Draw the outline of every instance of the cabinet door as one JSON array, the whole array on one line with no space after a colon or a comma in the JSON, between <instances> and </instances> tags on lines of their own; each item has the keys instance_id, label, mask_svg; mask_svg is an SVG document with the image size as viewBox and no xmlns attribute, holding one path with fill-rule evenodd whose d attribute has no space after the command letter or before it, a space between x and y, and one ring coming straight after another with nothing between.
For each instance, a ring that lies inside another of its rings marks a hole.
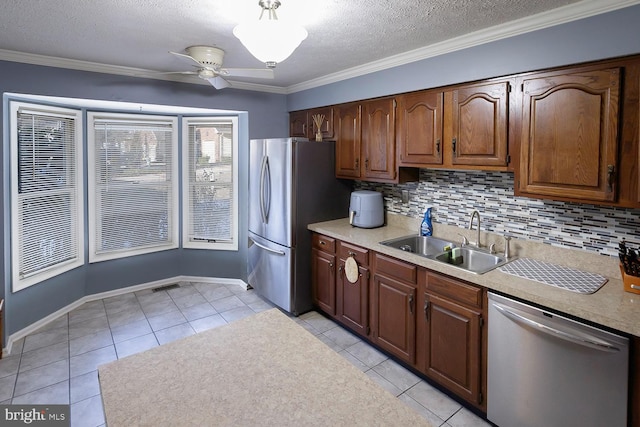
<instances>
[{"instance_id":1,"label":"cabinet door","mask_svg":"<svg viewBox=\"0 0 640 427\"><path fill-rule=\"evenodd\" d=\"M508 90L509 86L507 82L464 86L453 91L452 108L452 124L453 128L452 143L452 164L457 165L501 166L507 166L508 132Z\"/></svg>"},{"instance_id":2,"label":"cabinet door","mask_svg":"<svg viewBox=\"0 0 640 427\"><path fill-rule=\"evenodd\" d=\"M299 137L308 138L308 116L307 111L297 111L289 113L290 126L290 130L289 135L292 137Z\"/></svg>"},{"instance_id":3,"label":"cabinet door","mask_svg":"<svg viewBox=\"0 0 640 427\"><path fill-rule=\"evenodd\" d=\"M614 201L616 197L616 185L618 134L620 69L614 68L555 75L545 75L524 79L522 86L523 94L523 121L522 125L520 174L517 179L519 191L531 194L561 197L590 201Z\"/></svg>"},{"instance_id":4,"label":"cabinet door","mask_svg":"<svg viewBox=\"0 0 640 427\"><path fill-rule=\"evenodd\" d=\"M331 254L326 253L316 249L312 249L312 287L314 304L318 306L321 310L330 315L335 316L336 312L335 277L335 264L336 256Z\"/></svg>"},{"instance_id":5,"label":"cabinet door","mask_svg":"<svg viewBox=\"0 0 640 427\"><path fill-rule=\"evenodd\" d=\"M379 346L410 364L415 364L415 317L416 291L415 287L381 275L376 274L373 281L372 292L372 339Z\"/></svg>"},{"instance_id":6,"label":"cabinet door","mask_svg":"<svg viewBox=\"0 0 640 427\"><path fill-rule=\"evenodd\" d=\"M361 132L361 108L359 104L350 104L346 105L342 105L336 108L334 128L335 126L336 148L336 176L339 178L360 178Z\"/></svg>"},{"instance_id":7,"label":"cabinet door","mask_svg":"<svg viewBox=\"0 0 640 427\"><path fill-rule=\"evenodd\" d=\"M396 166L395 143L395 99L390 98L380 100L370 101L363 103L362 122L362 138L364 149L364 164L363 179L395 180L397 175Z\"/></svg>"},{"instance_id":8,"label":"cabinet door","mask_svg":"<svg viewBox=\"0 0 640 427\"><path fill-rule=\"evenodd\" d=\"M320 115L324 117L320 130L322 135L323 140L334 140L334 111L333 107L326 107L324 108L320 108L309 111L308 121L310 130L309 135L309 139L315 139L316 134L318 129L312 116Z\"/></svg>"},{"instance_id":9,"label":"cabinet door","mask_svg":"<svg viewBox=\"0 0 640 427\"><path fill-rule=\"evenodd\" d=\"M356 283L351 283L346 277L344 273L344 260L340 260L340 273L337 279L337 284L336 288L337 294L337 319L350 328L355 332L364 336L368 335L368 322L369 282L369 269L359 266L359 275Z\"/></svg>"},{"instance_id":10,"label":"cabinet door","mask_svg":"<svg viewBox=\"0 0 640 427\"><path fill-rule=\"evenodd\" d=\"M439 91L423 91L402 95L397 98L397 138L399 161L399 166L418 166L425 165L442 164L442 131L443 109L443 93Z\"/></svg>"},{"instance_id":11,"label":"cabinet door","mask_svg":"<svg viewBox=\"0 0 640 427\"><path fill-rule=\"evenodd\" d=\"M424 316L426 339L425 359L426 374L433 379L455 393L473 403L478 404L482 403L481 386L481 312L467 308L452 301L427 292L424 296Z\"/></svg>"}]
</instances>

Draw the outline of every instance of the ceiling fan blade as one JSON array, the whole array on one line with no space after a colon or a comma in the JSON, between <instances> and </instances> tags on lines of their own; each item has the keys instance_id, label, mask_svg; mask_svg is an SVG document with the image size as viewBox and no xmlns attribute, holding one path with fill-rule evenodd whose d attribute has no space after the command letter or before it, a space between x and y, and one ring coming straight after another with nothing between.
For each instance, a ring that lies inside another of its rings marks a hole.
<instances>
[{"instance_id":1,"label":"ceiling fan blade","mask_svg":"<svg viewBox=\"0 0 640 427\"><path fill-rule=\"evenodd\" d=\"M232 86L231 85L228 81L223 78L219 76L208 78L207 79L215 89L223 89L227 87Z\"/></svg>"},{"instance_id":2,"label":"ceiling fan blade","mask_svg":"<svg viewBox=\"0 0 640 427\"><path fill-rule=\"evenodd\" d=\"M213 69L213 68L202 63L196 60L196 59L189 55L171 51L168 52L170 53L177 56L186 58L196 63L200 68Z\"/></svg>"},{"instance_id":3,"label":"ceiling fan blade","mask_svg":"<svg viewBox=\"0 0 640 427\"><path fill-rule=\"evenodd\" d=\"M226 76L243 77L250 77L268 79L274 79L274 70L266 68L262 69L238 68L223 68L218 71Z\"/></svg>"},{"instance_id":4,"label":"ceiling fan blade","mask_svg":"<svg viewBox=\"0 0 640 427\"><path fill-rule=\"evenodd\" d=\"M176 72L157 72L156 74L172 74L189 75L198 75L198 72L196 71L180 71Z\"/></svg>"}]
</instances>

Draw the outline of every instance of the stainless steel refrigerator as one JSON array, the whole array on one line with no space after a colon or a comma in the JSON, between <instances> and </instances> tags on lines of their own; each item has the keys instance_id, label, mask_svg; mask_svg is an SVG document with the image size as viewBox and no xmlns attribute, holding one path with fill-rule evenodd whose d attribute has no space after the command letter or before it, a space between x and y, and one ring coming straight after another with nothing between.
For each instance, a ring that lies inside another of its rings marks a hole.
<instances>
[{"instance_id":1,"label":"stainless steel refrigerator","mask_svg":"<svg viewBox=\"0 0 640 427\"><path fill-rule=\"evenodd\" d=\"M249 221L248 282L259 294L288 312L298 315L310 310L312 306L311 275L311 234L306 225L311 223L347 217L351 186L351 182L335 179L335 143L310 141L297 138L251 140L249 150Z\"/></svg>"}]
</instances>

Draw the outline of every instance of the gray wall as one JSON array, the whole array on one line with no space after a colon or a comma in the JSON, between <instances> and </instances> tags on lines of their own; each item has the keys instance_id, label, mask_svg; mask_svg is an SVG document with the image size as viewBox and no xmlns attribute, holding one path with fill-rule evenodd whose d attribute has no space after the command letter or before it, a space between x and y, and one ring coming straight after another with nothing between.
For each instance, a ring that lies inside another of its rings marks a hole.
<instances>
[{"instance_id":1,"label":"gray wall","mask_svg":"<svg viewBox=\"0 0 640 427\"><path fill-rule=\"evenodd\" d=\"M4 112L8 102L5 98L1 108L3 120L0 131L3 136L3 149L0 157L3 167L0 187L3 192L0 209L3 215L2 239L4 243L3 255L0 259L3 283L0 292L5 299L5 336L23 328L84 296L180 275L189 275L246 279L246 253L247 229L248 143L249 138L286 136L288 132L288 118L285 95L227 89L218 92L212 87L79 71L0 61L0 92L166 105L244 111L240 114L239 177L239 230L239 251L174 250L87 265L15 293L11 293L10 274L10 226L8 213L10 209L8 172L9 168L8 148L9 142L6 118Z\"/></svg>"},{"instance_id":2,"label":"gray wall","mask_svg":"<svg viewBox=\"0 0 640 427\"><path fill-rule=\"evenodd\" d=\"M594 60L640 53L640 4L631 7L533 32L473 47L362 76L291 94L286 98L289 112L304 109L454 84Z\"/></svg>"}]
</instances>

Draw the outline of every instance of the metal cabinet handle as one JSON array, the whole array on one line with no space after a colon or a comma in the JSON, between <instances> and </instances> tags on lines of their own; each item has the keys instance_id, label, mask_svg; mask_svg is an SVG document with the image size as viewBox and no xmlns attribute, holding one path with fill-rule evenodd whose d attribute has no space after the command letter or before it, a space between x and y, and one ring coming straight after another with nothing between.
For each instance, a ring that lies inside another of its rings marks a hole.
<instances>
[{"instance_id":1,"label":"metal cabinet handle","mask_svg":"<svg viewBox=\"0 0 640 427\"><path fill-rule=\"evenodd\" d=\"M613 185L615 168L614 165L608 165L607 168L607 182L608 190L609 192L613 191Z\"/></svg>"},{"instance_id":2,"label":"metal cabinet handle","mask_svg":"<svg viewBox=\"0 0 640 427\"><path fill-rule=\"evenodd\" d=\"M410 314L413 315L414 313L414 297L415 296L411 295L409 297L409 306Z\"/></svg>"},{"instance_id":3,"label":"metal cabinet handle","mask_svg":"<svg viewBox=\"0 0 640 427\"><path fill-rule=\"evenodd\" d=\"M365 160L365 170L369 170L369 162L368 158L366 159Z\"/></svg>"},{"instance_id":4,"label":"metal cabinet handle","mask_svg":"<svg viewBox=\"0 0 640 427\"><path fill-rule=\"evenodd\" d=\"M452 147L453 155L455 156L457 155L456 150L457 139L455 138L453 138L452 141Z\"/></svg>"},{"instance_id":5,"label":"metal cabinet handle","mask_svg":"<svg viewBox=\"0 0 640 427\"><path fill-rule=\"evenodd\" d=\"M355 169L359 169L359 158L356 158L355 161Z\"/></svg>"},{"instance_id":6,"label":"metal cabinet handle","mask_svg":"<svg viewBox=\"0 0 640 427\"><path fill-rule=\"evenodd\" d=\"M436 142L436 151L439 155L440 151L440 139L437 139Z\"/></svg>"},{"instance_id":7,"label":"metal cabinet handle","mask_svg":"<svg viewBox=\"0 0 640 427\"><path fill-rule=\"evenodd\" d=\"M319 240L319 244L324 246L325 244L326 246L326 242L321 240L320 242Z\"/></svg>"},{"instance_id":8,"label":"metal cabinet handle","mask_svg":"<svg viewBox=\"0 0 640 427\"><path fill-rule=\"evenodd\" d=\"M631 284L630 286L631 288L636 290L640 290L640 286L639 285Z\"/></svg>"},{"instance_id":9,"label":"metal cabinet handle","mask_svg":"<svg viewBox=\"0 0 640 427\"><path fill-rule=\"evenodd\" d=\"M425 320L429 320L428 312L429 310L429 301L427 300L425 300L424 307Z\"/></svg>"}]
</instances>

